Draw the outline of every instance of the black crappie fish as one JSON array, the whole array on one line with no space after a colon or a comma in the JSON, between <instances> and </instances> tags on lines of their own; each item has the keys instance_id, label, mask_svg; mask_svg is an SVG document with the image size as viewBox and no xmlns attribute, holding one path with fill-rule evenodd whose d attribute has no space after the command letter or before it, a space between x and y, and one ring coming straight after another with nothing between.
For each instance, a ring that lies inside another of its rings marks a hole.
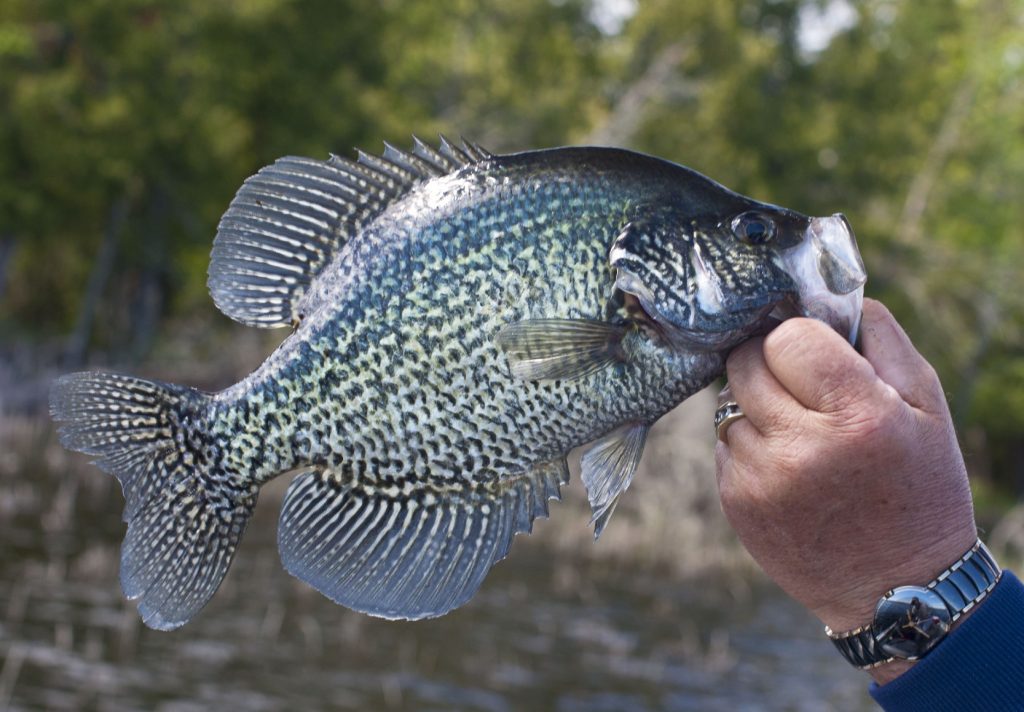
<instances>
[{"instance_id":1,"label":"black crappie fish","mask_svg":"<svg viewBox=\"0 0 1024 712\"><path fill-rule=\"evenodd\" d=\"M379 617L413 619L442 615L469 600L517 532L528 532L568 478L566 455L575 447L598 439L581 460L597 536L631 480L652 422L722 373L728 350L779 318L803 313L825 319L850 339L856 332L865 275L852 234L843 217L813 218L743 197L683 166L613 148L564 148L495 156L468 142L461 149L443 140L438 150L417 141L411 153L388 147L382 158L360 153L358 160L285 157L245 181L220 223L209 272L210 293L223 313L247 325L296 328L262 366L242 382L216 393L107 373L74 373L56 380L50 404L65 446L91 455L123 484L127 529L121 557L121 585L149 627L172 630L190 620L216 592L265 481L296 470L280 516L278 548L285 568L338 603Z\"/></svg>"}]
</instances>

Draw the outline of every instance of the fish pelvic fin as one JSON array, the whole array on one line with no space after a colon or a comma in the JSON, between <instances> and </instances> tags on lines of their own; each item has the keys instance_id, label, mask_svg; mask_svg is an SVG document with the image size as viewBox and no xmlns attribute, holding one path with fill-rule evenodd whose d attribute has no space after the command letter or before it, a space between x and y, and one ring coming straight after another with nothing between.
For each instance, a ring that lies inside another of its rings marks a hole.
<instances>
[{"instance_id":1,"label":"fish pelvic fin","mask_svg":"<svg viewBox=\"0 0 1024 712\"><path fill-rule=\"evenodd\" d=\"M528 319L507 325L497 334L497 344L506 354L512 375L523 380L553 380L579 378L616 363L627 361L627 357L623 342L628 328L624 325L589 319Z\"/></svg>"},{"instance_id":2,"label":"fish pelvic fin","mask_svg":"<svg viewBox=\"0 0 1024 712\"><path fill-rule=\"evenodd\" d=\"M299 476L290 486L283 505L278 532L279 551L285 568L338 604L378 617L413 620L440 616L466 603L474 594L493 565L506 556L515 533L531 531L534 518L548 516L547 500L560 498L560 487L568 481L568 468L564 457L536 466L525 473L481 483L466 483L465 488L418 485L408 488L374 486L347 482L330 470L322 469Z\"/></svg>"},{"instance_id":3,"label":"fish pelvic fin","mask_svg":"<svg viewBox=\"0 0 1024 712\"><path fill-rule=\"evenodd\" d=\"M178 628L192 618L214 594L225 575L256 502L257 486L225 471L205 428L210 396L193 389L137 378L97 372L81 372L62 376L55 381L50 392L50 412L59 424L60 442L67 448L97 457L93 463L119 479L126 500L123 518L129 524L121 550L120 579L125 596L136 601L143 623L160 631Z\"/></svg>"},{"instance_id":4,"label":"fish pelvic fin","mask_svg":"<svg viewBox=\"0 0 1024 712\"><path fill-rule=\"evenodd\" d=\"M468 141L461 150L442 137L440 148L435 150L416 138L413 151L403 151L387 143L382 157L359 151L357 161L333 155L326 161L287 155L245 180L221 219L214 242L208 274L208 286L215 303L224 314L241 323L259 327L280 327L298 324L303 318L302 299L313 281L352 237L389 206L422 183L492 156Z\"/></svg>"},{"instance_id":5,"label":"fish pelvic fin","mask_svg":"<svg viewBox=\"0 0 1024 712\"><path fill-rule=\"evenodd\" d=\"M599 538L610 518L621 496L629 486L639 464L650 427L647 423L634 423L610 433L599 440L584 453L581 459L581 474L592 510L591 522L594 526L595 539Z\"/></svg>"}]
</instances>

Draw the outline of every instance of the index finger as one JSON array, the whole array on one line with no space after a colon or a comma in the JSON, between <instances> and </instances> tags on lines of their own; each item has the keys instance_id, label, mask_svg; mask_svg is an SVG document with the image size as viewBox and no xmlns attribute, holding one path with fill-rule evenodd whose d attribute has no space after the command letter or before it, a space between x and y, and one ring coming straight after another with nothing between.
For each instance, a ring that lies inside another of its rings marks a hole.
<instances>
[{"instance_id":1,"label":"index finger","mask_svg":"<svg viewBox=\"0 0 1024 712\"><path fill-rule=\"evenodd\" d=\"M804 409L779 382L766 363L763 338L753 338L734 349L728 358L726 366L729 386L733 398L749 421L759 433L769 433L790 428L799 411Z\"/></svg>"},{"instance_id":2,"label":"index finger","mask_svg":"<svg viewBox=\"0 0 1024 712\"><path fill-rule=\"evenodd\" d=\"M764 355L767 366L778 381L797 401L807 409L823 413L837 412L860 400L874 396L881 382L870 362L856 352L846 340L823 322L805 318L795 318L784 321L765 338Z\"/></svg>"}]
</instances>

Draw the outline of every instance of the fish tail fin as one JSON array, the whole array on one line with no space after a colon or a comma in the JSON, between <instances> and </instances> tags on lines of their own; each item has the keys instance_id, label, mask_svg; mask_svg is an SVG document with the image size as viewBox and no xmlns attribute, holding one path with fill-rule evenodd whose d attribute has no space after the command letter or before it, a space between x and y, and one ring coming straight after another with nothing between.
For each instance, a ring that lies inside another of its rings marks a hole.
<instances>
[{"instance_id":1,"label":"fish tail fin","mask_svg":"<svg viewBox=\"0 0 1024 712\"><path fill-rule=\"evenodd\" d=\"M126 597L136 601L144 623L153 629L170 630L182 626L204 606L221 583L256 502L258 485L243 475L228 471L209 433L211 396L193 389L132 377L94 372L80 372L58 377L50 392L50 409L54 420L60 423L60 442L67 448L97 457L94 463L119 479L126 500L123 518L129 524L121 552L121 584Z\"/></svg>"}]
</instances>

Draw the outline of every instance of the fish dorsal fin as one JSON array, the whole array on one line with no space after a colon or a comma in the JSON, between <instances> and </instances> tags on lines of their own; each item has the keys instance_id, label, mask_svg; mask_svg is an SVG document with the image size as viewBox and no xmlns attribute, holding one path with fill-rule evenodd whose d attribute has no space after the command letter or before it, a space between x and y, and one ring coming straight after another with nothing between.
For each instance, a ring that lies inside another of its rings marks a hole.
<instances>
[{"instance_id":1,"label":"fish dorsal fin","mask_svg":"<svg viewBox=\"0 0 1024 712\"><path fill-rule=\"evenodd\" d=\"M442 137L440 148L435 150L416 138L411 153L387 144L382 157L359 152L357 161L335 156L326 161L290 156L279 159L245 181L220 221L212 252L208 278L210 292L219 309L232 319L251 326L278 327L296 323L300 318L300 301L312 282L346 242L386 208L421 183L492 156L468 141L460 150Z\"/></svg>"},{"instance_id":2,"label":"fish dorsal fin","mask_svg":"<svg viewBox=\"0 0 1024 712\"><path fill-rule=\"evenodd\" d=\"M600 536L614 510L619 498L629 486L639 464L650 427L645 423L634 423L622 429L618 429L596 442L581 458L582 477L592 509L591 522L594 526L595 539Z\"/></svg>"},{"instance_id":3,"label":"fish dorsal fin","mask_svg":"<svg viewBox=\"0 0 1024 712\"><path fill-rule=\"evenodd\" d=\"M577 378L627 359L622 344L626 331L624 326L591 319L529 319L506 325L497 335L497 345L506 353L512 375L525 380L552 380Z\"/></svg>"},{"instance_id":4,"label":"fish dorsal fin","mask_svg":"<svg viewBox=\"0 0 1024 712\"><path fill-rule=\"evenodd\" d=\"M431 489L423 482L406 481L412 487L380 487L370 483L347 483L326 469L298 476L289 487L281 512L278 537L279 553L286 569L334 601L358 611L390 619L418 619L439 616L469 601L494 563L505 557L516 532L530 532L534 518L547 515L547 499L558 498L561 486L569 480L566 458L557 458L522 473L460 488Z\"/></svg>"}]
</instances>

